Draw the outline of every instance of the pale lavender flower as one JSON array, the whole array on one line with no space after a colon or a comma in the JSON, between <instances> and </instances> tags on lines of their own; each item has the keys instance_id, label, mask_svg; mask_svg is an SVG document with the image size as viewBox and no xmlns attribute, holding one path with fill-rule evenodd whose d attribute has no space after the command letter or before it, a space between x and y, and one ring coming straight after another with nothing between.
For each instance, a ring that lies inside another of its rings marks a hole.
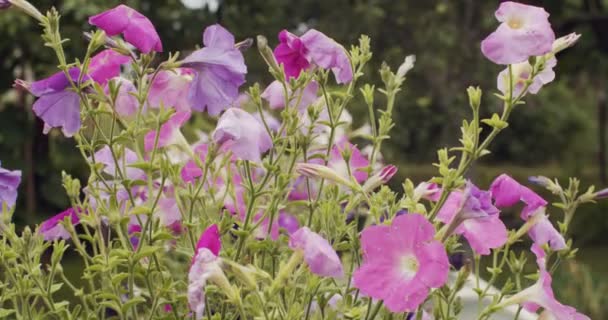
<instances>
[{"instance_id":1,"label":"pale lavender flower","mask_svg":"<svg viewBox=\"0 0 608 320\"><path fill-rule=\"evenodd\" d=\"M294 250L301 250L303 253L305 261L311 271L312 272L320 276L326 277L341 278L343 275L343 268L339 257L328 241L316 233L312 232L308 227L303 227L291 235L289 243L289 247Z\"/></svg>"},{"instance_id":2,"label":"pale lavender flower","mask_svg":"<svg viewBox=\"0 0 608 320\"><path fill-rule=\"evenodd\" d=\"M163 148L174 144L178 144L182 143L183 136L180 129L191 117L191 113L189 112L177 112L171 116L171 118L161 126L159 131L153 130L147 133L144 138L144 148L146 152L148 152L154 149L155 143L157 148Z\"/></svg>"},{"instance_id":3,"label":"pale lavender flower","mask_svg":"<svg viewBox=\"0 0 608 320\"><path fill-rule=\"evenodd\" d=\"M555 79L555 73L553 70L557 63L556 58L551 58L545 62L545 64L543 68L534 78L530 79L533 68L528 61L521 62L512 66L512 86L513 90L512 95L514 98L526 93L537 94L543 86L551 82ZM500 72L497 79L497 88L505 95L507 94L511 87L509 83L510 78L509 73L509 67ZM526 92L523 92L526 82L532 79L532 82L529 86Z\"/></svg>"},{"instance_id":4,"label":"pale lavender flower","mask_svg":"<svg viewBox=\"0 0 608 320\"><path fill-rule=\"evenodd\" d=\"M219 119L215 130L212 135L213 139L222 149L231 151L238 159L259 162L261 161L261 155L272 147L272 140L264 126L249 113L239 108L229 108Z\"/></svg>"},{"instance_id":5,"label":"pale lavender flower","mask_svg":"<svg viewBox=\"0 0 608 320\"><path fill-rule=\"evenodd\" d=\"M193 109L199 111L205 111L214 116L231 106L238 96L238 89L245 81L247 70L242 53L235 46L234 36L220 25L216 24L206 28L203 35L203 43L205 47L194 52L183 60L182 66L193 69L195 74L189 93L190 102Z\"/></svg>"},{"instance_id":6,"label":"pale lavender flower","mask_svg":"<svg viewBox=\"0 0 608 320\"><path fill-rule=\"evenodd\" d=\"M497 30L484 39L481 45L481 50L486 57L495 63L505 65L523 62L532 56L540 56L550 52L555 39L555 35L548 20L549 15L543 8L508 1L501 3L495 14L496 18L501 23Z\"/></svg>"},{"instance_id":7,"label":"pale lavender flower","mask_svg":"<svg viewBox=\"0 0 608 320\"><path fill-rule=\"evenodd\" d=\"M288 84L287 93L289 98L290 95L293 100L289 101L290 105L295 105L299 100L299 104L295 107L302 112L305 111L308 106L315 102L317 98L318 84L316 81L312 81L303 89L298 89L294 94ZM285 106L285 91L281 82L274 80L265 90L260 96L268 102L271 109L283 109Z\"/></svg>"}]
</instances>

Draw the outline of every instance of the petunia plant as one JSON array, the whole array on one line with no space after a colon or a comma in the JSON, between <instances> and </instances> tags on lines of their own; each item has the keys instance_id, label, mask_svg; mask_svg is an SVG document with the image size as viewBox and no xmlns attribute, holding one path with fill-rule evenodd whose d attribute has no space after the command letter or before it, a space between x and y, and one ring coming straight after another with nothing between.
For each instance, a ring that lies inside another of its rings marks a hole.
<instances>
[{"instance_id":1,"label":"petunia plant","mask_svg":"<svg viewBox=\"0 0 608 320\"><path fill-rule=\"evenodd\" d=\"M219 24L204 27L201 48L166 54L152 21L124 4L88 18L90 26L84 33L89 45L83 57L68 58L63 48L70 43L60 35L59 14L53 7L45 14L24 0L3 0L0 9L23 11L41 24L43 41L56 56L59 72L33 82L16 80L15 87L37 97L31 111L45 123L44 133L57 129L74 142L91 172L87 181L79 181L64 172L62 182L71 206L38 225L17 230L12 222L22 172L0 167L0 318L24 319L460 319L463 308L473 308L478 320L492 319L497 312L511 311L514 320L535 314L538 319L578 320L590 318L557 300L552 287L552 275L563 260L575 258L576 249L567 233L578 206L606 197L607 190L579 192L580 181L571 178L567 187L546 177L532 177L529 185L502 173L490 186L477 186L466 175L473 164L491 151L490 144L522 107L528 94L536 94L554 79L558 53L576 43L578 34L556 38L544 8L503 1L496 12L499 28L481 42L481 51L492 62L504 66L491 96L482 100L481 88L468 87L471 117L462 122L460 145L438 151L437 175L428 181L404 181L402 190L391 190L387 185L398 169L382 159L382 143L390 137L397 94L403 89L408 71L414 67L415 57L409 55L397 69L382 65L379 84L361 83L371 57L369 37L361 36L358 43L347 48L314 28L298 35L283 29L274 42L258 35L255 44L275 81L246 88L247 65L242 51L252 50L253 39L237 39ZM369 117L363 126L355 129L349 110L358 95L366 103ZM504 224L505 207L521 207L521 221L515 226ZM501 102L502 113L481 119L482 102ZM543 199L533 188L546 187L558 200ZM473 291L479 303L464 305L462 295ZM455 257L463 254L469 258L460 264Z\"/></svg>"}]
</instances>

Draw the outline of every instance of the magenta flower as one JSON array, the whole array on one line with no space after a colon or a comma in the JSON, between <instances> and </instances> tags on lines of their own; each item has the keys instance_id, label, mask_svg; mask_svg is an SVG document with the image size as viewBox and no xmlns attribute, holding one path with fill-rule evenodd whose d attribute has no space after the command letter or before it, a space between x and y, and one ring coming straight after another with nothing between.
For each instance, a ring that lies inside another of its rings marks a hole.
<instances>
[{"instance_id":1,"label":"magenta flower","mask_svg":"<svg viewBox=\"0 0 608 320\"><path fill-rule=\"evenodd\" d=\"M331 69L335 76L337 83L343 84L352 81L353 76L353 72L350 60L345 49L333 40L315 29L312 29L304 33L300 38L284 30L279 33L279 45L275 48L274 53L276 60L283 65L287 78L292 77L297 78L302 70L308 70L312 65L325 69Z\"/></svg>"},{"instance_id":2,"label":"magenta flower","mask_svg":"<svg viewBox=\"0 0 608 320\"><path fill-rule=\"evenodd\" d=\"M513 64L525 61L530 57L543 55L551 51L555 35L548 20L549 14L542 8L508 1L501 4L495 14L497 20L501 23L497 30L482 41L481 48L484 55L490 60L495 63L504 65Z\"/></svg>"},{"instance_id":3,"label":"magenta flower","mask_svg":"<svg viewBox=\"0 0 608 320\"><path fill-rule=\"evenodd\" d=\"M188 111L192 108L188 96L192 82L192 75L189 69L178 68L172 71L161 71L154 79L151 85L148 97L148 104L153 108L158 108L162 104L166 107L171 107L178 111Z\"/></svg>"},{"instance_id":4,"label":"magenta flower","mask_svg":"<svg viewBox=\"0 0 608 320\"><path fill-rule=\"evenodd\" d=\"M261 155L272 147L272 139L262 124L246 111L238 108L229 108L219 119L215 130L212 136L213 140L224 150L228 150L232 152L237 159L246 160L257 162L261 162Z\"/></svg>"},{"instance_id":5,"label":"magenta flower","mask_svg":"<svg viewBox=\"0 0 608 320\"><path fill-rule=\"evenodd\" d=\"M69 223L73 225L77 225L80 223L79 214L77 211L72 208L68 208L68 209L44 221L40 226L38 230L43 236L45 241L52 241L62 239L66 239L66 240L70 238L70 234L61 223L67 219Z\"/></svg>"},{"instance_id":6,"label":"magenta flower","mask_svg":"<svg viewBox=\"0 0 608 320\"><path fill-rule=\"evenodd\" d=\"M484 255L490 254L490 249L502 247L506 242L508 237L508 233L506 227L499 217L499 210L492 204L491 193L486 191L482 191L468 181L465 191L453 191L448 197L445 203L437 215L437 219L456 228L452 231L457 234L462 234L467 240L472 248L477 254Z\"/></svg>"},{"instance_id":7,"label":"magenta flower","mask_svg":"<svg viewBox=\"0 0 608 320\"><path fill-rule=\"evenodd\" d=\"M181 171L181 176L184 181L189 183L194 182L197 178L201 177L203 173L201 169L194 160L189 160L184 166ZM201 163L204 163L208 152L208 144L203 143L205 144L201 144L194 148L195 155L199 157Z\"/></svg>"},{"instance_id":8,"label":"magenta flower","mask_svg":"<svg viewBox=\"0 0 608 320\"><path fill-rule=\"evenodd\" d=\"M15 206L16 201L17 197L17 189L21 181L21 176L22 174L20 170L11 171L0 167L0 212L2 209L3 204L6 204L7 208L11 208Z\"/></svg>"},{"instance_id":9,"label":"magenta flower","mask_svg":"<svg viewBox=\"0 0 608 320\"><path fill-rule=\"evenodd\" d=\"M496 205L500 207L509 207L514 205L520 201L525 204L521 214L522 220L527 221L531 220L533 224L529 230L528 233L534 243L538 245L549 244L553 250L561 250L567 247L563 237L553 226L545 214L546 201L530 189L520 184L506 174L502 174L494 180L490 188Z\"/></svg>"},{"instance_id":10,"label":"magenta flower","mask_svg":"<svg viewBox=\"0 0 608 320\"><path fill-rule=\"evenodd\" d=\"M182 143L183 136L181 133L180 129L191 117L191 112L175 112L168 121L161 125L158 135L157 148L163 148L170 145ZM153 151L157 137L157 130L152 130L145 135L144 140L144 148L146 152Z\"/></svg>"},{"instance_id":11,"label":"magenta flower","mask_svg":"<svg viewBox=\"0 0 608 320\"><path fill-rule=\"evenodd\" d=\"M78 95L75 91L70 90L71 84L64 72L59 72L45 79L34 82L30 84L19 80L16 81L16 85L24 87L34 95L39 98L33 105L33 112L45 122L44 133L48 133L53 128L61 128L64 136L69 137L73 136L79 130L81 125L80 112L80 99ZM107 80L120 74L120 66L129 61L128 57L119 54L111 50L104 50L92 58L90 64L87 75L83 76L83 81L92 80L102 85L106 83ZM68 71L72 82L78 82L80 75L80 70L75 67Z\"/></svg>"},{"instance_id":12,"label":"magenta flower","mask_svg":"<svg viewBox=\"0 0 608 320\"><path fill-rule=\"evenodd\" d=\"M307 227L302 227L290 236L289 247L294 250L299 250L303 253L304 259L311 272L323 277L341 278L343 275L343 268L339 257L328 241L316 233L312 231Z\"/></svg>"},{"instance_id":13,"label":"magenta flower","mask_svg":"<svg viewBox=\"0 0 608 320\"><path fill-rule=\"evenodd\" d=\"M590 318L583 314L577 312L575 308L561 304L554 296L552 288L552 278L546 267L546 254L540 246L535 245L531 248L537 258L537 262L539 269L539 278L536 283L502 302L497 306L502 307L514 304L519 304L529 311L534 312L541 308L543 309L540 319L565 320L590 320Z\"/></svg>"},{"instance_id":14,"label":"magenta flower","mask_svg":"<svg viewBox=\"0 0 608 320\"><path fill-rule=\"evenodd\" d=\"M193 109L199 111L206 111L213 116L219 115L221 111L225 110L237 99L239 87L244 83L247 70L242 53L235 46L234 36L220 25L216 24L206 28L203 35L203 48L195 51L183 60L182 66L193 69L195 74L189 93L190 102Z\"/></svg>"},{"instance_id":15,"label":"magenta flower","mask_svg":"<svg viewBox=\"0 0 608 320\"><path fill-rule=\"evenodd\" d=\"M529 62L525 61L512 66L513 77L512 80L512 85L513 91L512 96L515 98L524 93L537 94L543 86L551 82L555 79L555 73L553 70L557 63L556 58L551 58L546 62L544 67L533 79L526 92L523 92L526 83L530 78L532 71L532 67ZM497 88L505 95L507 95L510 89L509 78L509 69L507 68L500 72L497 79Z\"/></svg>"},{"instance_id":16,"label":"magenta flower","mask_svg":"<svg viewBox=\"0 0 608 320\"><path fill-rule=\"evenodd\" d=\"M150 20L137 11L125 5L121 4L114 8L93 16L89 18L89 23L102 29L109 36L114 36L119 34L123 35L125 40L143 53L148 53L151 51L162 52L163 50L160 38L156 30Z\"/></svg>"},{"instance_id":17,"label":"magenta flower","mask_svg":"<svg viewBox=\"0 0 608 320\"><path fill-rule=\"evenodd\" d=\"M304 89L298 89L294 94L288 84L287 94L293 98L290 104L296 104L299 100L299 103L296 108L303 112L309 106L316 101L317 97L318 85L316 81L311 81ZM265 90L260 96L268 102L271 109L283 109L285 106L285 91L281 82L274 80Z\"/></svg>"},{"instance_id":18,"label":"magenta flower","mask_svg":"<svg viewBox=\"0 0 608 320\"><path fill-rule=\"evenodd\" d=\"M543 198L528 188L522 185L506 174L502 174L493 181L490 187L490 190L495 201L495 205L498 207L509 207L514 205L520 201L525 204L521 214L522 219L526 220L535 213L536 210L541 207L546 207L547 203Z\"/></svg>"},{"instance_id":19,"label":"magenta flower","mask_svg":"<svg viewBox=\"0 0 608 320\"><path fill-rule=\"evenodd\" d=\"M361 235L361 242L363 253L363 263L354 273L354 287L358 288L364 294L372 298L383 300L388 310L395 313L415 310L427 297L431 288L437 288L443 286L447 280L449 268L448 256L444 247L439 241L434 240L435 232L433 225L421 215L412 213L395 217L390 226L382 225L370 226L364 229Z\"/></svg>"},{"instance_id":20,"label":"magenta flower","mask_svg":"<svg viewBox=\"0 0 608 320\"><path fill-rule=\"evenodd\" d=\"M218 256L221 249L221 244L218 227L214 224L207 228L203 233L198 241L196 251L194 255L188 275L188 290L187 294L189 307L196 315L198 320L203 318L205 307L205 287L208 280L224 274L221 268L221 260Z\"/></svg>"},{"instance_id":21,"label":"magenta flower","mask_svg":"<svg viewBox=\"0 0 608 320\"><path fill-rule=\"evenodd\" d=\"M283 212L282 211L279 215L278 222L278 226L286 230L288 234L292 234L296 232L299 228L300 227L298 219L294 216L290 214Z\"/></svg>"}]
</instances>

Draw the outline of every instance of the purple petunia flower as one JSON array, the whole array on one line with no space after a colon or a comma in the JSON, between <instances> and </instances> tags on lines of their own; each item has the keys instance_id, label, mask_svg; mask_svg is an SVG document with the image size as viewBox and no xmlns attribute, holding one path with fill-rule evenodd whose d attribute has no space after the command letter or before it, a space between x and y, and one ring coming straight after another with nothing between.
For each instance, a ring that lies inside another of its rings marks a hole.
<instances>
[{"instance_id":1,"label":"purple petunia flower","mask_svg":"<svg viewBox=\"0 0 608 320\"><path fill-rule=\"evenodd\" d=\"M212 136L213 140L225 150L230 150L237 159L246 160L257 162L261 162L261 155L272 147L272 139L262 124L246 111L238 108L229 108L219 119L216 128Z\"/></svg>"},{"instance_id":2,"label":"purple petunia flower","mask_svg":"<svg viewBox=\"0 0 608 320\"><path fill-rule=\"evenodd\" d=\"M458 227L453 231L457 234L462 234L468 241L472 249L477 253L481 255L489 255L491 249L500 247L506 243L508 237L508 233L506 227L499 217L499 210L492 204L491 193L486 191L482 191L468 181L465 191L453 191L448 197L445 203L437 215L437 219L447 224L454 224Z\"/></svg>"},{"instance_id":3,"label":"purple petunia flower","mask_svg":"<svg viewBox=\"0 0 608 320\"><path fill-rule=\"evenodd\" d=\"M11 171L0 167L0 212L4 203L9 209L15 206L17 196L17 189L21 181L21 176L22 174L20 170Z\"/></svg>"},{"instance_id":4,"label":"purple petunia flower","mask_svg":"<svg viewBox=\"0 0 608 320\"><path fill-rule=\"evenodd\" d=\"M34 95L39 98L33 105L33 112L45 122L44 133L48 133L53 128L61 128L64 136L69 137L73 136L79 130L81 125L80 112L80 98L77 93L70 88L70 81L64 72L59 72L45 79L34 82L30 84L20 80L16 80L16 85L24 87ZM120 65L129 62L129 57L117 53L111 50L104 50L92 58L89 66L88 73L82 77L83 81L92 80L102 85L106 83L110 78L118 76L120 72ZM80 71L76 66L68 71L72 82L78 82L80 75Z\"/></svg>"},{"instance_id":5,"label":"purple petunia flower","mask_svg":"<svg viewBox=\"0 0 608 320\"><path fill-rule=\"evenodd\" d=\"M309 267L310 271L320 276L326 277L341 278L343 275L343 268L339 257L328 241L316 233L312 231L307 227L302 227L290 236L289 247L294 250L300 250L303 252L304 260Z\"/></svg>"},{"instance_id":6,"label":"purple petunia flower","mask_svg":"<svg viewBox=\"0 0 608 320\"><path fill-rule=\"evenodd\" d=\"M183 60L182 66L193 69L195 74L189 93L190 102L193 109L199 111L206 111L211 115L216 116L229 107L237 99L239 87L244 83L247 70L242 53L235 46L234 36L220 25L216 24L206 28L203 35L203 48L195 51Z\"/></svg>"},{"instance_id":7,"label":"purple petunia flower","mask_svg":"<svg viewBox=\"0 0 608 320\"><path fill-rule=\"evenodd\" d=\"M156 142L157 144L157 148L163 148L174 144L178 144L182 142L183 136L180 129L191 117L191 113L189 112L177 112L171 116L171 117L168 121L161 125L157 139L157 131L153 130L147 133L144 138L144 148L146 152L153 150Z\"/></svg>"},{"instance_id":8,"label":"purple petunia flower","mask_svg":"<svg viewBox=\"0 0 608 320\"><path fill-rule=\"evenodd\" d=\"M279 45L275 48L274 53L276 60L283 65L287 77L298 77L302 70L307 70L313 65L325 69L331 69L335 76L337 83L343 84L352 81L353 76L353 72L350 60L344 48L326 35L314 29L305 32L300 38L284 30L279 33Z\"/></svg>"},{"instance_id":9,"label":"purple petunia flower","mask_svg":"<svg viewBox=\"0 0 608 320\"><path fill-rule=\"evenodd\" d=\"M553 43L555 39L555 35L548 20L549 14L542 8L508 1L502 3L496 11L495 16L501 23L497 30L482 41L481 48L484 55L494 63L506 65L522 62L533 56L539 56L548 53L552 50Z\"/></svg>"},{"instance_id":10,"label":"purple petunia flower","mask_svg":"<svg viewBox=\"0 0 608 320\"><path fill-rule=\"evenodd\" d=\"M158 108L162 104L166 107L171 107L178 111L188 111L192 108L188 96L192 82L192 73L190 69L178 68L172 71L162 71L158 73L151 85L148 100L149 105L153 108Z\"/></svg>"},{"instance_id":11,"label":"purple petunia flower","mask_svg":"<svg viewBox=\"0 0 608 320\"><path fill-rule=\"evenodd\" d=\"M126 41L134 46L140 51L147 54L151 51L162 52L163 50L160 38L156 30L150 20L137 11L125 5L121 4L114 8L93 16L89 18L89 23L105 31L108 36L114 36L119 34L123 35Z\"/></svg>"},{"instance_id":12,"label":"purple petunia flower","mask_svg":"<svg viewBox=\"0 0 608 320\"><path fill-rule=\"evenodd\" d=\"M129 165L138 161L138 157L136 153L130 149L125 147L122 151L122 154L116 153L117 161L115 161L109 146L105 146L94 153L95 161L104 165L103 172L107 174L115 177L119 176L118 171L115 164L118 163L122 174L124 175L124 178L132 180L141 180L145 179L145 172L141 169L129 167Z\"/></svg>"},{"instance_id":13,"label":"purple petunia flower","mask_svg":"<svg viewBox=\"0 0 608 320\"><path fill-rule=\"evenodd\" d=\"M61 223L67 219L69 223L73 225L77 225L80 223L79 212L72 208L68 208L68 209L44 221L40 226L38 230L44 237L45 241L52 241L62 239L66 239L66 240L70 238L70 234Z\"/></svg>"}]
</instances>

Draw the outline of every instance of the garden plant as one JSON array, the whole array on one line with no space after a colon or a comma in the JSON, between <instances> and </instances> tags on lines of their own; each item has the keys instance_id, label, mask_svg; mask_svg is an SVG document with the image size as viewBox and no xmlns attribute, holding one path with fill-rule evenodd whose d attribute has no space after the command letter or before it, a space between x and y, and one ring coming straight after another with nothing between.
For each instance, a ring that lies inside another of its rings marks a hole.
<instances>
[{"instance_id":1,"label":"garden plant","mask_svg":"<svg viewBox=\"0 0 608 320\"><path fill-rule=\"evenodd\" d=\"M151 20L124 4L89 17L90 28L82 33L89 46L81 58L68 58L63 49L75 39L62 39L59 14L53 7L45 13L24 0L0 0L1 14L27 14L40 23L44 43L57 58L58 72L38 81L15 80L15 87L37 97L31 109L45 123L44 133L57 130L74 142L91 172L87 181L80 181L64 171L62 183L72 206L37 226L17 230L12 220L22 172L0 167L0 318L36 319L459 319L463 306L459 293L468 283L479 298L477 319L486 320L505 308L516 308L515 320L526 310L545 320L591 319L557 300L552 287L552 275L564 260L574 259L577 250L567 232L579 206L608 196L608 190L581 189L578 179L562 182L542 176L531 177L529 182L517 181L506 173L496 177L490 186L481 189L466 177L472 165L491 152L491 143L521 108L535 108L524 101L554 80L558 53L575 44L580 34L556 37L544 8L503 1L495 12L498 28L481 41L480 49L490 62L504 67L489 95L477 87L466 88L469 104L470 117L462 121L460 145L437 151L437 175L428 181L405 180L397 191L386 186L399 168L383 161L381 144L391 136L396 95L406 88L406 74L415 66L415 56L406 56L401 66L381 66L379 85L360 82L372 55L369 37L362 35L356 45L344 46L314 28L297 35L283 29L276 38L237 39L221 25L193 26L203 29L201 46L167 54ZM247 69L243 51L258 50L275 81L245 88ZM500 211L513 205L521 209L521 222L514 228L506 227ZM351 119L348 106L359 95L368 107L368 119ZM485 119L479 115L483 105L499 101L503 111ZM80 260L77 274L67 271L65 261ZM534 189L547 188L555 199L543 199Z\"/></svg>"}]
</instances>

